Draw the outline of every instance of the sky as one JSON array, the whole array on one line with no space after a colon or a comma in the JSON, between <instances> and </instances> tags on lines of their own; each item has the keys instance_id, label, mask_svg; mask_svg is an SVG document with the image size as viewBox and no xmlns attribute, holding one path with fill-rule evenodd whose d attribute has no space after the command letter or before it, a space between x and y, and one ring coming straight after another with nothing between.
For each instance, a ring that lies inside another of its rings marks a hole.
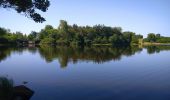
<instances>
[{"instance_id":1,"label":"sky","mask_svg":"<svg viewBox=\"0 0 170 100\"><path fill-rule=\"evenodd\" d=\"M44 13L40 12L42 16L46 18L46 22L42 23L36 23L32 20L28 18L26 18L23 14L19 14L15 11L11 9L8 9L0 8L0 27L3 27L9 29L13 32L18 31L28 34L32 31L39 31L47 25L51 25L55 28L57 28L60 20L66 20L70 25L75 24L82 26L84 25L88 25L92 26L98 24L103 24L107 26L116 27L122 27L123 31L130 31L138 33L136 34L141 34L145 36L149 33L159 33L165 36L170 36L170 0L50 0L51 5L50 6L47 12Z\"/></svg>"}]
</instances>

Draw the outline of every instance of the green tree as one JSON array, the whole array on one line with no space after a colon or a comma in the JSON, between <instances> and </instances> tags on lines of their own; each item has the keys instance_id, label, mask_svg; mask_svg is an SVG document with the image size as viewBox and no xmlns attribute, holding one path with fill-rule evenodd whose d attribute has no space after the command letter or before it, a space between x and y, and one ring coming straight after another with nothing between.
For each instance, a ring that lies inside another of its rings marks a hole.
<instances>
[{"instance_id":1,"label":"green tree","mask_svg":"<svg viewBox=\"0 0 170 100\"><path fill-rule=\"evenodd\" d=\"M78 33L80 34L76 34L76 39L77 45L84 45L84 36L83 38L82 34Z\"/></svg>"},{"instance_id":2,"label":"green tree","mask_svg":"<svg viewBox=\"0 0 170 100\"><path fill-rule=\"evenodd\" d=\"M48 35L51 34L51 30L55 29L50 25L46 25L45 28L40 31L38 35L38 38L41 40L50 36Z\"/></svg>"},{"instance_id":3,"label":"green tree","mask_svg":"<svg viewBox=\"0 0 170 100\"><path fill-rule=\"evenodd\" d=\"M112 44L112 45L116 46L119 45L119 36L116 34L115 34L109 38L109 40Z\"/></svg>"},{"instance_id":4,"label":"green tree","mask_svg":"<svg viewBox=\"0 0 170 100\"><path fill-rule=\"evenodd\" d=\"M34 31L33 31L28 35L28 39L31 40L36 40L38 37L38 33Z\"/></svg>"},{"instance_id":5,"label":"green tree","mask_svg":"<svg viewBox=\"0 0 170 100\"><path fill-rule=\"evenodd\" d=\"M23 33L19 32L16 32L15 34L17 39L24 39Z\"/></svg>"},{"instance_id":6,"label":"green tree","mask_svg":"<svg viewBox=\"0 0 170 100\"><path fill-rule=\"evenodd\" d=\"M55 42L56 41L52 38L43 38L45 39L41 40L40 44L54 44Z\"/></svg>"},{"instance_id":7,"label":"green tree","mask_svg":"<svg viewBox=\"0 0 170 100\"><path fill-rule=\"evenodd\" d=\"M72 37L71 31L70 33L69 31L69 27L66 21L62 20L60 20L60 24L58 28L60 35L61 33L62 38L69 42L70 42L70 41Z\"/></svg>"},{"instance_id":8,"label":"green tree","mask_svg":"<svg viewBox=\"0 0 170 100\"><path fill-rule=\"evenodd\" d=\"M116 34L121 35L122 33L122 28L120 27L114 27L113 29L112 27L113 34Z\"/></svg>"},{"instance_id":9,"label":"green tree","mask_svg":"<svg viewBox=\"0 0 170 100\"><path fill-rule=\"evenodd\" d=\"M46 25L45 28L46 31L54 29L53 26L49 25Z\"/></svg>"},{"instance_id":10,"label":"green tree","mask_svg":"<svg viewBox=\"0 0 170 100\"><path fill-rule=\"evenodd\" d=\"M0 37L3 37L6 33L7 35L7 33L6 29L2 28L0 28Z\"/></svg>"},{"instance_id":11,"label":"green tree","mask_svg":"<svg viewBox=\"0 0 170 100\"><path fill-rule=\"evenodd\" d=\"M156 34L156 39L162 38L161 37L161 35L160 34Z\"/></svg>"},{"instance_id":12,"label":"green tree","mask_svg":"<svg viewBox=\"0 0 170 100\"><path fill-rule=\"evenodd\" d=\"M151 42L156 42L156 35L153 33L149 33L147 37L148 41Z\"/></svg>"},{"instance_id":13,"label":"green tree","mask_svg":"<svg viewBox=\"0 0 170 100\"><path fill-rule=\"evenodd\" d=\"M127 31L128 32L123 32L123 36L125 40L128 44L130 44L132 40L132 38L135 34L135 33Z\"/></svg>"},{"instance_id":14,"label":"green tree","mask_svg":"<svg viewBox=\"0 0 170 100\"><path fill-rule=\"evenodd\" d=\"M32 18L35 22L39 22L41 23L45 21L45 20L38 12L37 14L37 10L39 10L43 12L46 12L47 11L49 6L50 6L50 4L49 0L0 0L0 7L5 8L11 8L17 11L17 13L24 13L28 18Z\"/></svg>"},{"instance_id":15,"label":"green tree","mask_svg":"<svg viewBox=\"0 0 170 100\"><path fill-rule=\"evenodd\" d=\"M68 25L66 21L62 20L60 20L60 24L58 28L60 32L60 33L67 34L68 30Z\"/></svg>"}]
</instances>

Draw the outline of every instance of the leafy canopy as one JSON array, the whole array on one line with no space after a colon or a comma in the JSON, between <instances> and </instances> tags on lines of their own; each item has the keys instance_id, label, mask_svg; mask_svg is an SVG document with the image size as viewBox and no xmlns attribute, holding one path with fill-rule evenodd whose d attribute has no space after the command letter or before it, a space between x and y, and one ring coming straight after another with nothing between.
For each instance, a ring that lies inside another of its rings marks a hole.
<instances>
[{"instance_id":1,"label":"leafy canopy","mask_svg":"<svg viewBox=\"0 0 170 100\"><path fill-rule=\"evenodd\" d=\"M39 11L45 12L47 11L49 6L50 6L50 4L49 0L0 0L0 7L5 8L11 8L15 10L19 13L23 13L27 16L25 17L31 18L36 22L41 23L45 21L45 17L44 19L39 13L38 14L36 10L41 10Z\"/></svg>"}]
</instances>

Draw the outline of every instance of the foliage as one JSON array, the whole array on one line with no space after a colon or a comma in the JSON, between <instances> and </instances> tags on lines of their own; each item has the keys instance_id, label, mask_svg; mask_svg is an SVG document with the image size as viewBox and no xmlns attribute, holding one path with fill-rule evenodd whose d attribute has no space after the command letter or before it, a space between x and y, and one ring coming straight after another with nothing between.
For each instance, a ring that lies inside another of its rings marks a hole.
<instances>
[{"instance_id":1,"label":"foliage","mask_svg":"<svg viewBox=\"0 0 170 100\"><path fill-rule=\"evenodd\" d=\"M20 32L12 33L8 30L3 28L0 28L0 44L5 43L15 43L25 41L34 41L37 43L36 41L40 42L42 44L48 44L67 45L77 45L81 46L88 45L106 45L121 46L125 46L133 44L139 44L143 42L143 36L130 31L122 32L122 29L119 27L109 27L104 25L86 26L79 26L75 24L71 25L68 25L67 21L61 20L58 28L54 28L54 27L50 25L46 25L45 28L41 29L41 31L39 32L32 31L28 36ZM144 42L151 42L166 43L170 43L170 37L164 37L159 34L149 33L147 37L147 38L144 39Z\"/></svg>"},{"instance_id":2,"label":"foliage","mask_svg":"<svg viewBox=\"0 0 170 100\"><path fill-rule=\"evenodd\" d=\"M170 43L170 37L166 37L162 36L159 34L149 33L151 34L148 34L147 38L144 39L145 42L149 42L162 43Z\"/></svg>"},{"instance_id":3,"label":"foliage","mask_svg":"<svg viewBox=\"0 0 170 100\"><path fill-rule=\"evenodd\" d=\"M27 17L32 18L35 22L39 22L41 23L45 21L45 20L38 12L37 14L37 10L39 10L43 12L46 12L47 11L49 6L50 6L50 4L49 0L0 0L0 7L7 8L11 8L17 11L17 13L24 13Z\"/></svg>"},{"instance_id":4,"label":"foliage","mask_svg":"<svg viewBox=\"0 0 170 100\"><path fill-rule=\"evenodd\" d=\"M52 38L44 38L43 41L42 39L40 43L43 44L51 44L55 43L55 40Z\"/></svg>"},{"instance_id":5,"label":"foliage","mask_svg":"<svg viewBox=\"0 0 170 100\"><path fill-rule=\"evenodd\" d=\"M13 88L13 81L8 79L4 77L0 77L0 100L10 100L12 96Z\"/></svg>"},{"instance_id":6,"label":"foliage","mask_svg":"<svg viewBox=\"0 0 170 100\"><path fill-rule=\"evenodd\" d=\"M7 30L3 28L0 28L0 37L3 37L7 32Z\"/></svg>"},{"instance_id":7,"label":"foliage","mask_svg":"<svg viewBox=\"0 0 170 100\"><path fill-rule=\"evenodd\" d=\"M149 33L147 37L148 41L151 42L156 42L156 35L153 33Z\"/></svg>"},{"instance_id":8,"label":"foliage","mask_svg":"<svg viewBox=\"0 0 170 100\"><path fill-rule=\"evenodd\" d=\"M97 25L90 27L92 26L79 26L75 24L71 25L68 25L67 21L61 20L58 28L56 29L55 29L51 26L50 25L46 25L45 28L40 31L38 37L42 42L40 43L44 43L44 41L50 40L48 39L42 40L45 38L50 38L54 40L56 44L70 44L83 45L100 44L111 44L115 46L128 45L130 45L132 41L132 40L137 39L138 41L138 35L134 35L136 34L132 32L122 32L122 28L120 27L110 27L103 25ZM133 36L134 38L132 38Z\"/></svg>"},{"instance_id":9,"label":"foliage","mask_svg":"<svg viewBox=\"0 0 170 100\"><path fill-rule=\"evenodd\" d=\"M170 43L170 37L160 37L162 38L158 38L157 41L159 43Z\"/></svg>"},{"instance_id":10,"label":"foliage","mask_svg":"<svg viewBox=\"0 0 170 100\"><path fill-rule=\"evenodd\" d=\"M2 35L6 34L5 37L6 41L7 39L9 43L14 43L19 40L26 41L30 40L33 41L41 41L41 44L47 44L51 43L52 44L56 44L61 45L59 44L66 45L65 44L69 45L72 44L81 46L85 45L100 44L111 44L115 46L129 45L133 42L131 41L138 41L138 35L134 35L136 34L132 32L122 32L122 28L120 27L110 27L103 25L87 26L79 26L75 24L71 25L68 25L67 21L61 20L58 28L57 29L53 28L54 27L50 25L46 25L44 29L43 29L39 32L32 31L28 36L24 35L23 34L19 32L13 33L7 32L5 29L1 28L3 34ZM1 40L0 43L2 43Z\"/></svg>"},{"instance_id":11,"label":"foliage","mask_svg":"<svg viewBox=\"0 0 170 100\"><path fill-rule=\"evenodd\" d=\"M9 43L7 44L11 43L11 44L15 43L19 40L27 40L27 36L20 32L12 33L8 30L4 29L3 30L5 31L1 31L0 34L0 44L5 44ZM1 29L1 28L0 27L0 29ZM3 32L5 33L2 33Z\"/></svg>"},{"instance_id":12,"label":"foliage","mask_svg":"<svg viewBox=\"0 0 170 100\"><path fill-rule=\"evenodd\" d=\"M34 31L32 31L28 36L28 40L29 40L33 41L34 39L34 41L37 40L38 36L38 33Z\"/></svg>"}]
</instances>

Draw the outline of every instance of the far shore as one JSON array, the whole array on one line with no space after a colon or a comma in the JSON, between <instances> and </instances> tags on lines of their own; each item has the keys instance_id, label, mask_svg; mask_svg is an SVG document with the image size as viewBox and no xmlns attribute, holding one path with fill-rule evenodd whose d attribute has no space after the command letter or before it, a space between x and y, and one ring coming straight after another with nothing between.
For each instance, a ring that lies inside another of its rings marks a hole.
<instances>
[{"instance_id":1,"label":"far shore","mask_svg":"<svg viewBox=\"0 0 170 100\"><path fill-rule=\"evenodd\" d=\"M137 45L136 46L138 45L149 46L170 46L170 43L155 43L147 42L143 42L145 43L135 44L130 44L133 46ZM91 46L112 46L112 44L108 44L110 43L106 44L91 44ZM0 44L0 46L16 46L13 44ZM48 44L34 44L37 45L50 45ZM28 43L28 45L29 45L29 44Z\"/></svg>"},{"instance_id":2,"label":"far shore","mask_svg":"<svg viewBox=\"0 0 170 100\"><path fill-rule=\"evenodd\" d=\"M165 46L170 46L170 43L153 43L149 42L145 42L141 45L148 46L162 46L160 45Z\"/></svg>"}]
</instances>

